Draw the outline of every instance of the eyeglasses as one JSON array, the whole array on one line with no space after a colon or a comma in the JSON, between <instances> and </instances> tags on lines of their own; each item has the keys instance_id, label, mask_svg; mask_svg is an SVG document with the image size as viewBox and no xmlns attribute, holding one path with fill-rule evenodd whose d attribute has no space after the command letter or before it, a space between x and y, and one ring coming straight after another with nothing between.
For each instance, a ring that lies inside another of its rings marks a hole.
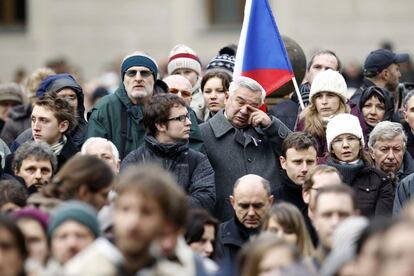
<instances>
[{"instance_id":1,"label":"eyeglasses","mask_svg":"<svg viewBox=\"0 0 414 276\"><path fill-rule=\"evenodd\" d=\"M347 143L359 143L360 139L354 136L347 136L349 137L345 137L335 138L332 142L332 144L338 145L342 145L344 141L347 141Z\"/></svg>"},{"instance_id":2,"label":"eyeglasses","mask_svg":"<svg viewBox=\"0 0 414 276\"><path fill-rule=\"evenodd\" d=\"M146 78L152 75L152 71L148 70L134 70L130 69L132 70L128 70L124 73L129 77L135 77L138 72L139 72L142 77L145 78Z\"/></svg>"},{"instance_id":3,"label":"eyeglasses","mask_svg":"<svg viewBox=\"0 0 414 276\"><path fill-rule=\"evenodd\" d=\"M180 91L180 93L183 98L187 98L191 97L192 94L191 91L181 90L175 88L171 88L170 87L169 92L173 94L178 94Z\"/></svg>"},{"instance_id":4,"label":"eyeglasses","mask_svg":"<svg viewBox=\"0 0 414 276\"><path fill-rule=\"evenodd\" d=\"M178 116L176 117L170 118L166 120L168 121L172 121L174 120L179 121L184 123L185 121L186 123L186 119L189 119L190 121L190 115L188 112L187 114Z\"/></svg>"}]
</instances>

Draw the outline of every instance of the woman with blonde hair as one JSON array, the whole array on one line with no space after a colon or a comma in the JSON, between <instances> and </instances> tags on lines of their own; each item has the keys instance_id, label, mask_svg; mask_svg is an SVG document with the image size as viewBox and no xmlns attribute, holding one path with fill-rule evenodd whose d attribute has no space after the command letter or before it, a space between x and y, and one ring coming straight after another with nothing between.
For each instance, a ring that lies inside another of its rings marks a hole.
<instances>
[{"instance_id":1,"label":"woman with blonde hair","mask_svg":"<svg viewBox=\"0 0 414 276\"><path fill-rule=\"evenodd\" d=\"M302 215L298 208L292 204L283 202L274 205L267 213L262 227L262 231L267 232L274 233L281 238L296 246L300 252L304 257L308 257L312 256L314 249Z\"/></svg>"},{"instance_id":2,"label":"woman with blonde hair","mask_svg":"<svg viewBox=\"0 0 414 276\"><path fill-rule=\"evenodd\" d=\"M299 114L298 121L294 131L303 131L312 135L318 141L318 150L317 155L319 159L319 163L326 163L327 153L328 152L325 139L326 135L326 125L332 118L338 114L345 113L351 113L360 116L360 112L358 111L358 107L353 103L351 107L347 104L348 100L346 97L347 87L346 83L343 77L339 72L331 70L327 70L319 73L315 78L312 83L309 96L310 102L308 106ZM364 122L361 117L361 122Z\"/></svg>"}]
</instances>

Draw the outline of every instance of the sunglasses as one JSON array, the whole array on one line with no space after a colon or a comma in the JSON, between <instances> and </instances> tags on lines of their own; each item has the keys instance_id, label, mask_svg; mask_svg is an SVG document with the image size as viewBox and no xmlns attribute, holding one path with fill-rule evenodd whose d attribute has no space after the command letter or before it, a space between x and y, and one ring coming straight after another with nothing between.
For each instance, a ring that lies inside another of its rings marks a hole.
<instances>
[{"instance_id":1,"label":"sunglasses","mask_svg":"<svg viewBox=\"0 0 414 276\"><path fill-rule=\"evenodd\" d=\"M177 94L180 93L183 98L187 98L191 97L192 93L190 91L175 89L177 88L171 88L170 87L169 92L173 94Z\"/></svg>"},{"instance_id":2,"label":"sunglasses","mask_svg":"<svg viewBox=\"0 0 414 276\"><path fill-rule=\"evenodd\" d=\"M186 120L187 119L191 120L190 119L190 115L188 112L187 114L178 116L176 117L170 118L166 121L172 121L174 120L179 121L184 123Z\"/></svg>"},{"instance_id":3,"label":"sunglasses","mask_svg":"<svg viewBox=\"0 0 414 276\"><path fill-rule=\"evenodd\" d=\"M148 70L134 70L130 69L132 70L128 70L124 73L129 77L135 77L137 73L141 73L139 74L144 78L146 78L152 75L152 71Z\"/></svg>"}]
</instances>

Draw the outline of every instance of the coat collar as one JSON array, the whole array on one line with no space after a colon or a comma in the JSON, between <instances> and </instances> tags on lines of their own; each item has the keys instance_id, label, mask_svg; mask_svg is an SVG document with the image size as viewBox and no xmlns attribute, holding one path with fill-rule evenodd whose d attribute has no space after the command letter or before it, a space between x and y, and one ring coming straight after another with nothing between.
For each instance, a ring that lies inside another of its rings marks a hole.
<instances>
[{"instance_id":1,"label":"coat collar","mask_svg":"<svg viewBox=\"0 0 414 276\"><path fill-rule=\"evenodd\" d=\"M208 122L210 125L216 138L219 138L234 128L224 114L224 110L220 110L220 111L216 113L216 115L211 118Z\"/></svg>"}]
</instances>

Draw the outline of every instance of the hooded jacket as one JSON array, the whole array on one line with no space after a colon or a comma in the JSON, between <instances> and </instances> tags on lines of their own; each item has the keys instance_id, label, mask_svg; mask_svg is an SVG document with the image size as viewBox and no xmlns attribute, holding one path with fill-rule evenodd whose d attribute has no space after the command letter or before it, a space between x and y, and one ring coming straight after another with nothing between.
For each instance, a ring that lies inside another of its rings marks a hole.
<instances>
[{"instance_id":1,"label":"hooded jacket","mask_svg":"<svg viewBox=\"0 0 414 276\"><path fill-rule=\"evenodd\" d=\"M45 93L52 92L56 93L60 91L65 88L69 88L76 92L78 105L77 108L77 124L71 132L66 134L79 150L85 140L85 135L87 127L87 123L84 117L85 108L84 107L84 97L82 88L80 86L71 75L65 73L50 76L43 80L38 89L36 93L36 97L42 97ZM30 119L32 108L30 105L30 113L28 116L29 123L28 127L19 134L15 140L11 143L10 148L13 153L20 145L29 140L32 139L32 132L30 126Z\"/></svg>"},{"instance_id":2,"label":"hooded jacket","mask_svg":"<svg viewBox=\"0 0 414 276\"><path fill-rule=\"evenodd\" d=\"M79 149L85 140L85 136L87 127L87 123L85 119L84 95L81 87L76 81L70 74L64 73L50 76L43 80L38 89L36 93L37 98L43 95L48 92L53 92L57 93L65 88L69 88L76 92L77 100L77 125L69 134L73 142Z\"/></svg>"}]
</instances>

